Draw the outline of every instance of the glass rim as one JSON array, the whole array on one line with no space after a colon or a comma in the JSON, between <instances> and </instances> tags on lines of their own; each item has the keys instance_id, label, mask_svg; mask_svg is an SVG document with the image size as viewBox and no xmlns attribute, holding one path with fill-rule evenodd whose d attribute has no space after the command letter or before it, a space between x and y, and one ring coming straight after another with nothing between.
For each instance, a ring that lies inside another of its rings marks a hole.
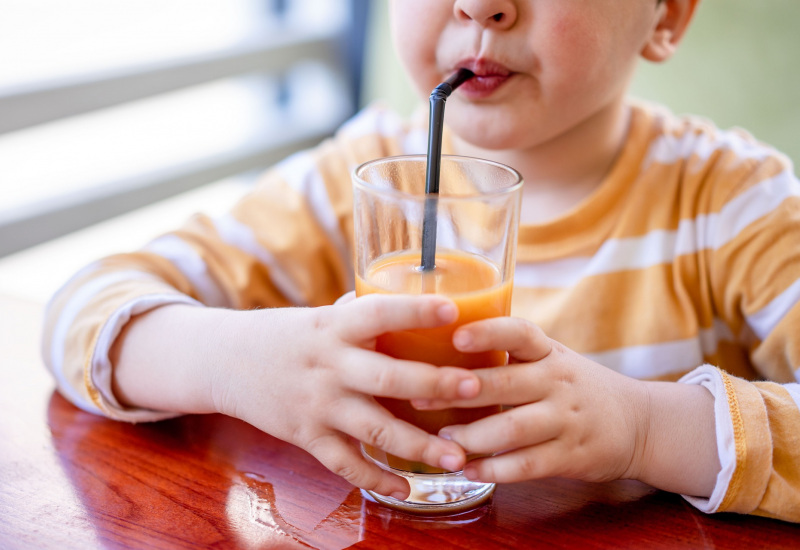
<instances>
[{"instance_id":1,"label":"glass rim","mask_svg":"<svg viewBox=\"0 0 800 550\"><path fill-rule=\"evenodd\" d=\"M512 184L492 191L455 195L446 195L436 194L439 201L466 201L478 198L494 198L515 193L522 187L523 181L521 173L512 167L496 161L477 157L444 154L440 157L442 161L455 161L461 163L477 161L482 164L493 166L512 175L516 181ZM406 199L419 200L425 200L426 193L412 193L392 188L382 187L366 181L360 174L365 169L371 166L406 160L427 163L427 154L406 154L402 155L380 157L364 162L355 167L351 172L354 185L361 188L372 192Z\"/></svg>"}]
</instances>

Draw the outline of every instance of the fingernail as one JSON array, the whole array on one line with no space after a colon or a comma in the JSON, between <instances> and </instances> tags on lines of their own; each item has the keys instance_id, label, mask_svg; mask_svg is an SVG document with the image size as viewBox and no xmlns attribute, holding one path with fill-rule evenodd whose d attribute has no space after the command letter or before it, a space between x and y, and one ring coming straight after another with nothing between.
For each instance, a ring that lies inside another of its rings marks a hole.
<instances>
[{"instance_id":1,"label":"fingernail","mask_svg":"<svg viewBox=\"0 0 800 550\"><path fill-rule=\"evenodd\" d=\"M430 400L424 399L415 399L411 401L412 406L417 409L426 409L430 408L431 402Z\"/></svg>"},{"instance_id":2,"label":"fingernail","mask_svg":"<svg viewBox=\"0 0 800 550\"><path fill-rule=\"evenodd\" d=\"M454 335L453 339L454 345L458 348L468 348L472 343L472 337L470 333L466 331L459 331Z\"/></svg>"},{"instance_id":3,"label":"fingernail","mask_svg":"<svg viewBox=\"0 0 800 550\"><path fill-rule=\"evenodd\" d=\"M395 499L401 501L405 500L406 496L407 495L403 492L398 491L391 493L390 497Z\"/></svg>"},{"instance_id":4,"label":"fingernail","mask_svg":"<svg viewBox=\"0 0 800 550\"><path fill-rule=\"evenodd\" d=\"M470 398L475 397L478 393L479 389L479 385L477 380L473 379L466 379L459 382L457 390L458 392L458 396L462 398Z\"/></svg>"},{"instance_id":5,"label":"fingernail","mask_svg":"<svg viewBox=\"0 0 800 550\"><path fill-rule=\"evenodd\" d=\"M472 481L478 481L478 474L477 470L473 467L465 467L463 471L463 476Z\"/></svg>"},{"instance_id":6,"label":"fingernail","mask_svg":"<svg viewBox=\"0 0 800 550\"><path fill-rule=\"evenodd\" d=\"M443 429L438 433L438 437L439 437L446 440L452 440L452 434L444 429Z\"/></svg>"},{"instance_id":7,"label":"fingernail","mask_svg":"<svg viewBox=\"0 0 800 550\"><path fill-rule=\"evenodd\" d=\"M461 461L457 456L453 455L445 455L441 457L439 464L441 468L451 471L456 471L460 469Z\"/></svg>"},{"instance_id":8,"label":"fingernail","mask_svg":"<svg viewBox=\"0 0 800 550\"><path fill-rule=\"evenodd\" d=\"M440 320L446 322L452 322L456 320L458 315L458 311L455 305L451 303L447 303L438 307L437 314Z\"/></svg>"}]
</instances>

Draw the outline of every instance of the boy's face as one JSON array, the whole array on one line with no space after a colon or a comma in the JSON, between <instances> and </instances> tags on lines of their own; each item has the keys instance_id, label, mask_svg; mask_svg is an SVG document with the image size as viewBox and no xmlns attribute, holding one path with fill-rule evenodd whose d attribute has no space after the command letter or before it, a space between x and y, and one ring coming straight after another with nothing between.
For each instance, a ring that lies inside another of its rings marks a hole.
<instances>
[{"instance_id":1,"label":"boy's face","mask_svg":"<svg viewBox=\"0 0 800 550\"><path fill-rule=\"evenodd\" d=\"M623 97L640 53L653 31L657 18L656 0L391 0L392 31L397 52L419 93L426 98L433 88L459 67L469 67L478 77L466 83L448 101L447 124L463 139L477 146L489 149L520 149L540 144L578 126Z\"/></svg>"}]
</instances>

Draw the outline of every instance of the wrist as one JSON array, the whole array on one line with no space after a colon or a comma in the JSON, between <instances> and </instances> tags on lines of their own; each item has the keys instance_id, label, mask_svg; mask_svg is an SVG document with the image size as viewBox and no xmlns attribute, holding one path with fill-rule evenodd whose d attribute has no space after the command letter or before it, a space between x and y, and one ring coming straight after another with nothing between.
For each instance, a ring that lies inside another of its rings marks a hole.
<instances>
[{"instance_id":1,"label":"wrist","mask_svg":"<svg viewBox=\"0 0 800 550\"><path fill-rule=\"evenodd\" d=\"M113 366L113 390L121 404L131 407L182 413L204 413L215 412L211 391L220 352L217 342L226 340L216 328L228 313L226 310L184 305L167 305L149 311L130 320L118 337L111 349L110 356Z\"/></svg>"},{"instance_id":2,"label":"wrist","mask_svg":"<svg viewBox=\"0 0 800 550\"><path fill-rule=\"evenodd\" d=\"M714 408L714 397L704 387L670 382L642 382L646 397L645 411L642 415L638 433L634 473L631 477L663 490L698 497L708 497L712 493L720 467L717 448Z\"/></svg>"},{"instance_id":3,"label":"wrist","mask_svg":"<svg viewBox=\"0 0 800 550\"><path fill-rule=\"evenodd\" d=\"M648 441L651 435L651 425L652 408L650 388L646 382L641 380L628 378L628 391L624 393L624 401L627 405L628 414L626 418L629 431L631 433L632 449L627 468L621 478L643 481L647 465L649 460L650 446Z\"/></svg>"},{"instance_id":4,"label":"wrist","mask_svg":"<svg viewBox=\"0 0 800 550\"><path fill-rule=\"evenodd\" d=\"M208 402L213 412L240 418L242 406L241 402L246 399L257 375L266 373L271 358L263 355L264 345L272 335L268 327L260 320L253 317L263 315L267 311L218 310L215 316L213 331L209 333L207 358L214 358L206 362L203 370ZM254 355L260 359L260 364L256 365L253 359ZM260 351L251 351L255 347Z\"/></svg>"},{"instance_id":5,"label":"wrist","mask_svg":"<svg viewBox=\"0 0 800 550\"><path fill-rule=\"evenodd\" d=\"M307 333L309 323L308 314L315 308L296 308L282 307L246 311L238 310L217 310L213 330L208 337L209 347L205 360L207 364L203 370L208 390L208 398L213 411L254 423L253 413L261 414L264 410L283 398L280 394L270 394L267 389L280 387L287 382L286 370L298 364L298 350L304 349L304 344L291 340L298 334ZM207 357L213 357L212 361L207 361Z\"/></svg>"}]
</instances>

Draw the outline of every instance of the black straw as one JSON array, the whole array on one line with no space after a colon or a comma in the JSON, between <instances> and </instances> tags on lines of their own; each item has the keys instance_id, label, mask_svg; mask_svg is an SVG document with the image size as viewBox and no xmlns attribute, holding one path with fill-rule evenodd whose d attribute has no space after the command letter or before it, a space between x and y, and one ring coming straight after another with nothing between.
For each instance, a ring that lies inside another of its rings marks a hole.
<instances>
[{"instance_id":1,"label":"black straw","mask_svg":"<svg viewBox=\"0 0 800 550\"><path fill-rule=\"evenodd\" d=\"M426 179L426 195L423 224L421 267L423 271L433 270L435 266L435 257L438 199L440 174L440 168L445 101L456 88L474 76L473 71L463 68L457 71L433 90L430 96L430 111Z\"/></svg>"}]
</instances>

